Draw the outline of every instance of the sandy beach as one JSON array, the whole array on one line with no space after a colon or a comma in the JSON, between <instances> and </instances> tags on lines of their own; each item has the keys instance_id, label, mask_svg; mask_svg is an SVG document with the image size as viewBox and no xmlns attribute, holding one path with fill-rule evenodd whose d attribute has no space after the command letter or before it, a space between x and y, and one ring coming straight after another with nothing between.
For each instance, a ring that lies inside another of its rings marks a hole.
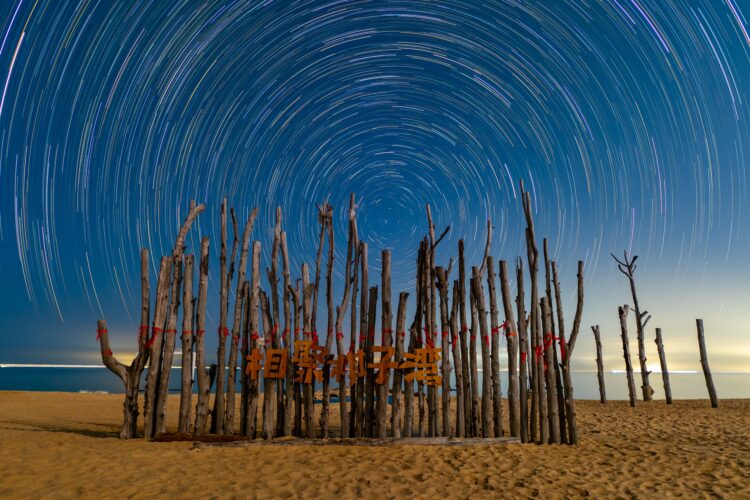
<instances>
[{"instance_id":1,"label":"sandy beach","mask_svg":"<svg viewBox=\"0 0 750 500\"><path fill-rule=\"evenodd\" d=\"M573 496L650 497L666 495L750 497L750 400L722 400L719 410L712 410L706 400L678 401L671 407L657 401L630 409L625 402L577 401L581 445L576 447L509 444L490 446L267 446L194 448L191 442L156 443L139 439L121 442L117 437L121 413L122 395L62 393L0 392L0 497L137 497L176 496L185 497L404 498L417 497L486 498L504 495L558 498ZM170 428L175 427L177 397L170 397Z\"/></svg>"}]
</instances>

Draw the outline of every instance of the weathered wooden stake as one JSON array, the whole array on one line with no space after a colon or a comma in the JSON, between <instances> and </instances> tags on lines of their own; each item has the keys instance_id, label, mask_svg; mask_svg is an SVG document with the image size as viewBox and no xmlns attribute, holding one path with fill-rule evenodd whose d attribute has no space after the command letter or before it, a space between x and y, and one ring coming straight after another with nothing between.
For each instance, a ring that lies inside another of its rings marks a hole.
<instances>
[{"instance_id":1,"label":"weathered wooden stake","mask_svg":"<svg viewBox=\"0 0 750 500\"><path fill-rule=\"evenodd\" d=\"M500 272L501 292L503 303L505 318L505 332L507 343L508 369L509 376L508 397L510 432L511 437L520 437L521 422L519 405L518 352L518 331L515 321L508 277L507 262L501 259L500 264Z\"/></svg>"},{"instance_id":2,"label":"weathered wooden stake","mask_svg":"<svg viewBox=\"0 0 750 500\"><path fill-rule=\"evenodd\" d=\"M477 337L480 329L474 288L473 277L470 282L470 288L469 295L470 301L471 321L469 353L470 359L471 385L472 394L471 409L472 418L469 437L478 437L482 435L481 408L479 392L479 388L477 358Z\"/></svg>"},{"instance_id":3,"label":"weathered wooden stake","mask_svg":"<svg viewBox=\"0 0 750 500\"><path fill-rule=\"evenodd\" d=\"M214 406L211 415L211 432L223 435L224 415L224 388L226 353L226 336L228 336L227 322L228 308L228 295L232 271L227 272L227 199L224 197L221 207L221 238L220 261L220 308L218 334L217 365L216 384ZM233 268L233 261L229 269Z\"/></svg>"},{"instance_id":4,"label":"weathered wooden stake","mask_svg":"<svg viewBox=\"0 0 750 500\"><path fill-rule=\"evenodd\" d=\"M631 407L635 407L637 403L631 358L629 348L629 341L627 327L627 316L629 311L629 307L627 304L618 308L621 331L621 336L623 347L623 354L625 361L626 371L628 384L630 404Z\"/></svg>"},{"instance_id":5,"label":"weathered wooden stake","mask_svg":"<svg viewBox=\"0 0 750 500\"><path fill-rule=\"evenodd\" d=\"M381 282L382 286L381 313L381 346L385 348L393 347L392 333L391 282L391 254L390 250L383 250L381 260ZM390 382L390 368L385 364L381 362L379 368L377 394L376 419L376 434L378 438L383 438L387 437L387 423L386 418L388 406L387 402ZM385 354L381 352L381 356Z\"/></svg>"},{"instance_id":6,"label":"weathered wooden stake","mask_svg":"<svg viewBox=\"0 0 750 500\"><path fill-rule=\"evenodd\" d=\"M265 372L263 381L264 389L262 432L263 439L272 439L274 435L274 418L276 414L276 392L275 379L265 377ZM275 326L273 322L271 307L267 294L260 290L260 301L263 320L263 336L266 349L274 347L272 339L275 334Z\"/></svg>"},{"instance_id":7,"label":"weathered wooden stake","mask_svg":"<svg viewBox=\"0 0 750 500\"><path fill-rule=\"evenodd\" d=\"M560 444L560 433L559 410L557 395L557 387L555 377L554 359L553 352L555 348L553 336L550 332L551 328L551 319L552 313L550 309L549 300L547 296L541 298L541 309L542 329L545 333L543 346L544 350L543 361L543 366L545 377L547 396L548 420L550 442L554 444Z\"/></svg>"},{"instance_id":8,"label":"weathered wooden stake","mask_svg":"<svg viewBox=\"0 0 750 500\"><path fill-rule=\"evenodd\" d=\"M280 383L283 387L284 391L283 424L281 430L281 436L288 436L292 434L293 416L294 392L294 372L292 360L294 353L293 341L291 337L292 322L291 305L291 301L292 291L291 286L290 267L287 244L286 232L282 231L281 236L282 269L283 279L283 287L284 329L282 334L283 346L288 353L286 375L285 379L281 380ZM299 325L295 321L295 327Z\"/></svg>"},{"instance_id":9,"label":"weathered wooden stake","mask_svg":"<svg viewBox=\"0 0 750 500\"><path fill-rule=\"evenodd\" d=\"M455 368L462 371L464 388L463 386L464 436L472 436L472 423L473 419L472 414L472 379L470 373L469 350L468 327L466 312L465 264L464 249L464 242L461 238L458 243L459 263L459 278L458 282L459 288L460 339L461 349L461 366Z\"/></svg>"},{"instance_id":10,"label":"weathered wooden stake","mask_svg":"<svg viewBox=\"0 0 750 500\"><path fill-rule=\"evenodd\" d=\"M326 203L325 205L326 212L328 240L328 261L326 277L327 324L325 348L324 352L326 363L323 367L323 382L322 409L320 418L321 438L327 438L329 431L329 410L330 388L330 365L328 362L333 358L332 354L334 334L334 311L332 278L333 274L334 252L334 240L332 207Z\"/></svg>"},{"instance_id":11,"label":"weathered wooden stake","mask_svg":"<svg viewBox=\"0 0 750 500\"><path fill-rule=\"evenodd\" d=\"M705 379L711 403L712 408L718 408L718 399L707 357L707 353L705 345L703 321L702 319L696 319L696 322L701 364Z\"/></svg>"},{"instance_id":12,"label":"weathered wooden stake","mask_svg":"<svg viewBox=\"0 0 750 500\"><path fill-rule=\"evenodd\" d=\"M397 368L394 372L392 398L391 431L391 437L400 438L402 434L402 416L403 412L402 403L403 371ZM395 362L400 365L404 359L403 355L404 351L406 311L408 296L408 292L400 292L399 297L396 327L395 358Z\"/></svg>"},{"instance_id":13,"label":"weathered wooden stake","mask_svg":"<svg viewBox=\"0 0 750 500\"><path fill-rule=\"evenodd\" d=\"M439 292L440 302L441 334L441 377L442 381L441 402L441 417L442 423L441 434L444 438L453 435L450 419L450 356L449 343L450 327L448 293L448 280L450 269L447 271L439 266L435 268L435 274L437 281L437 288Z\"/></svg>"},{"instance_id":14,"label":"weathered wooden stake","mask_svg":"<svg viewBox=\"0 0 750 500\"><path fill-rule=\"evenodd\" d=\"M310 283L309 276L309 269L307 264L302 264L302 271L303 299L303 316L304 320L303 335L305 341L312 341L312 333L314 327L312 321L313 312L311 309L311 304L312 296L315 290L315 283ZM304 410L305 436L308 438L315 438L313 397L314 387L314 376L312 383L301 383Z\"/></svg>"},{"instance_id":15,"label":"weathered wooden stake","mask_svg":"<svg viewBox=\"0 0 750 500\"><path fill-rule=\"evenodd\" d=\"M364 421L364 428L363 435L366 437L374 437L375 433L375 375L373 366L374 362L373 348L375 337L374 333L377 315L378 287L373 285L369 290L368 318L367 329L367 333L365 341L365 361L367 368L367 375L365 381L365 398Z\"/></svg>"},{"instance_id":16,"label":"weathered wooden stake","mask_svg":"<svg viewBox=\"0 0 750 500\"><path fill-rule=\"evenodd\" d=\"M529 348L526 326L526 320L523 269L523 262L519 256L516 266L516 274L517 292L516 303L518 320L519 364L519 386L520 420L520 434L522 443L527 443L531 441L529 437L530 424L529 420L528 395L528 391L529 383L528 378L527 363Z\"/></svg>"},{"instance_id":17,"label":"weathered wooden stake","mask_svg":"<svg viewBox=\"0 0 750 500\"><path fill-rule=\"evenodd\" d=\"M661 328L656 328L656 337L655 342L657 346L660 362L664 390L665 394L666 404L672 404L672 397L671 388L667 363L663 343L661 332Z\"/></svg>"},{"instance_id":18,"label":"weathered wooden stake","mask_svg":"<svg viewBox=\"0 0 750 500\"><path fill-rule=\"evenodd\" d=\"M201 251L199 273L199 281L196 318L195 345L196 357L196 365L198 392L196 408L196 417L193 431L197 434L205 434L208 413L211 383L206 371L205 348L205 332L209 258L209 237L203 237L201 241Z\"/></svg>"},{"instance_id":19,"label":"weathered wooden stake","mask_svg":"<svg viewBox=\"0 0 750 500\"><path fill-rule=\"evenodd\" d=\"M453 366L455 370L456 388L456 419L455 436L461 438L465 436L464 377L463 379L461 348L459 341L460 329L458 323L459 322L460 288L458 280L454 280L453 285L453 291L452 310L450 319L451 337L451 343L453 359Z\"/></svg>"},{"instance_id":20,"label":"weathered wooden stake","mask_svg":"<svg viewBox=\"0 0 750 500\"><path fill-rule=\"evenodd\" d=\"M607 403L606 390L604 376L603 360L602 351L602 346L600 338L600 330L599 325L594 325L592 329L595 338L596 350L596 355L597 373L600 397L600 401L603 405Z\"/></svg>"},{"instance_id":21,"label":"weathered wooden stake","mask_svg":"<svg viewBox=\"0 0 750 500\"><path fill-rule=\"evenodd\" d=\"M557 305L559 332L562 339L560 345L562 361L561 367L565 397L565 410L568 427L567 432L567 443L573 445L578 444L578 439L573 389L570 366L570 362L580 328L584 301L583 261L578 261L577 286L577 303L572 330L566 343L562 305L560 297L560 290L555 262L552 267Z\"/></svg>"},{"instance_id":22,"label":"weathered wooden stake","mask_svg":"<svg viewBox=\"0 0 750 500\"><path fill-rule=\"evenodd\" d=\"M491 343L491 365L493 420L493 429L494 437L503 437L503 425L501 392L500 367L499 359L500 355L500 335L501 327L499 323L495 280L496 276L494 266L494 260L492 256L488 256L486 261L487 265L487 279L489 295L490 307Z\"/></svg>"},{"instance_id":23,"label":"weathered wooden stake","mask_svg":"<svg viewBox=\"0 0 750 500\"><path fill-rule=\"evenodd\" d=\"M183 319L181 341L181 392L178 425L178 432L186 433L190 431L192 389L193 385L192 372L192 359L194 334L193 330L194 302L193 291L194 255L186 255L185 262L183 293Z\"/></svg>"},{"instance_id":24,"label":"weathered wooden stake","mask_svg":"<svg viewBox=\"0 0 750 500\"><path fill-rule=\"evenodd\" d=\"M482 382L481 415L481 433L482 437L491 437L492 421L492 387L490 359L490 333L488 329L483 291L480 277L479 268L476 266L472 268L472 286L478 317L480 332L482 341L481 346L482 367L483 371Z\"/></svg>"}]
</instances>

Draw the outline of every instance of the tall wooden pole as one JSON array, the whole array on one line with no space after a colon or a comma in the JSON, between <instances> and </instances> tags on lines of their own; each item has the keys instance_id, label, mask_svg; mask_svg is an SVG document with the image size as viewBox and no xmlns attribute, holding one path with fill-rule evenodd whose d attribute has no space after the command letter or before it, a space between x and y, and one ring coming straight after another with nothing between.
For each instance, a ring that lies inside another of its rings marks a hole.
<instances>
[{"instance_id":1,"label":"tall wooden pole","mask_svg":"<svg viewBox=\"0 0 750 500\"><path fill-rule=\"evenodd\" d=\"M359 349L364 351L366 347L366 340L368 336L368 299L369 295L368 274L368 245L364 242L360 242L359 248L360 272L361 277L360 280L360 303L359 344ZM356 429L353 437L363 437L365 412L364 408L365 388L366 382L365 378L358 378L356 386L356 404L354 421L356 424Z\"/></svg>"},{"instance_id":2,"label":"tall wooden pole","mask_svg":"<svg viewBox=\"0 0 750 500\"><path fill-rule=\"evenodd\" d=\"M289 258L287 245L286 232L282 230L281 235L282 269L283 279L283 291L284 329L282 334L283 346L288 354L288 360L286 370L286 377L278 382L283 385L284 391L283 424L281 431L281 436L288 436L292 434L293 416L294 392L294 369L292 361L294 353L294 344L291 336L292 324L291 299L292 295ZM299 325L295 321L295 327Z\"/></svg>"},{"instance_id":3,"label":"tall wooden pole","mask_svg":"<svg viewBox=\"0 0 750 500\"><path fill-rule=\"evenodd\" d=\"M552 312L549 303L548 297L546 296L541 298L541 308L542 330L545 332L544 337L544 343L543 366L545 377L547 396L548 422L550 442L554 444L560 444L560 433L559 410L557 395L557 387L555 378L554 359L553 352L555 348L552 332L550 334Z\"/></svg>"},{"instance_id":4,"label":"tall wooden pole","mask_svg":"<svg viewBox=\"0 0 750 500\"><path fill-rule=\"evenodd\" d=\"M274 424L276 396L275 379L268 378L264 377L263 381L264 387L263 416L262 423L262 431L263 439L267 440L273 438L274 432ZM274 326L270 303L267 294L260 290L260 301L263 320L263 335L266 349L273 346Z\"/></svg>"},{"instance_id":5,"label":"tall wooden pole","mask_svg":"<svg viewBox=\"0 0 750 500\"><path fill-rule=\"evenodd\" d=\"M470 358L471 386L472 392L471 409L472 419L470 428L471 432L466 434L470 437L478 437L482 435L481 408L479 392L477 349L477 338L480 328L473 279L473 277L470 282L470 301L471 321L469 354Z\"/></svg>"},{"instance_id":6,"label":"tall wooden pole","mask_svg":"<svg viewBox=\"0 0 750 500\"><path fill-rule=\"evenodd\" d=\"M410 340L408 352L414 354L417 348L421 347L422 305L422 275L424 263L424 256L426 249L426 245L424 240L422 240L419 247L416 268L416 303L414 320L410 329ZM413 430L414 394L414 382L404 380L404 418L402 435L407 438L412 437ZM414 370L410 368L404 370L403 375L405 379Z\"/></svg>"},{"instance_id":7,"label":"tall wooden pole","mask_svg":"<svg viewBox=\"0 0 750 500\"><path fill-rule=\"evenodd\" d=\"M580 328L584 302L583 261L578 261L577 284L577 304L571 333L567 341L564 341L564 324L562 314L562 306L559 297L559 283L557 279L556 267L553 265L553 271L557 301L558 319L559 330L564 342L560 344L562 361L562 373L565 396L565 407L566 418L568 426L567 431L567 443L573 445L578 444L578 439L574 398L573 387L571 375L570 362Z\"/></svg>"},{"instance_id":8,"label":"tall wooden pole","mask_svg":"<svg viewBox=\"0 0 750 500\"><path fill-rule=\"evenodd\" d=\"M209 259L209 246L210 242L208 237L203 237L201 241L201 248L199 274L199 281L196 318L195 345L196 357L196 371L198 390L194 428L196 434L205 434L209 406L210 390L210 380L206 370L205 347L205 337Z\"/></svg>"},{"instance_id":9,"label":"tall wooden pole","mask_svg":"<svg viewBox=\"0 0 750 500\"><path fill-rule=\"evenodd\" d=\"M597 374L600 397L600 401L603 405L607 403L606 390L604 376L603 360L602 351L602 346L600 338L600 330L599 325L594 325L592 329L595 338L596 350L596 354Z\"/></svg>"},{"instance_id":10,"label":"tall wooden pole","mask_svg":"<svg viewBox=\"0 0 750 500\"><path fill-rule=\"evenodd\" d=\"M557 328L558 336L556 332L556 324L554 310L555 301L552 293L550 263L548 245L548 238L543 238L543 250L545 266L545 292L547 299L548 306L550 310L549 327L545 332L550 334L550 342L549 346L552 356L552 364L548 363L549 369L553 370L553 378L556 384L556 388L555 392L557 398L558 424L560 435L560 441L565 444L567 441L564 388L562 380L561 369L556 346L554 341L564 342L565 331L563 327Z\"/></svg>"},{"instance_id":11,"label":"tall wooden pole","mask_svg":"<svg viewBox=\"0 0 750 500\"><path fill-rule=\"evenodd\" d=\"M509 376L508 399L510 432L511 437L520 437L521 422L519 405L518 352L518 331L515 321L508 277L507 262L501 259L500 264L500 272L501 292L503 303L505 318L505 333L507 341L508 370Z\"/></svg>"},{"instance_id":12,"label":"tall wooden pole","mask_svg":"<svg viewBox=\"0 0 750 500\"><path fill-rule=\"evenodd\" d=\"M492 421L492 413L491 409L492 401L492 387L490 359L490 333L487 324L484 296L480 277L479 268L475 266L472 269L472 287L474 294L474 301L476 305L481 337L481 350L483 374L482 379L481 420L481 437L491 437Z\"/></svg>"},{"instance_id":13,"label":"tall wooden pole","mask_svg":"<svg viewBox=\"0 0 750 500\"><path fill-rule=\"evenodd\" d=\"M354 233L353 235L356 213L356 209L354 193L350 193L349 220L349 229L344 278L344 290L341 305L337 308L335 328L337 353L339 357L347 355L344 345L343 323L349 304L352 281L351 277L352 259L357 250L353 246ZM349 415L346 402L348 386L345 369L342 369L338 376L340 420L341 426L341 437L345 438L349 436ZM352 349L355 345L355 340L352 334ZM353 300L352 309L355 309L355 300Z\"/></svg>"},{"instance_id":14,"label":"tall wooden pole","mask_svg":"<svg viewBox=\"0 0 750 500\"><path fill-rule=\"evenodd\" d=\"M657 346L659 356L666 402L666 404L672 404L672 395L668 369L661 332L661 328L656 328L656 337L655 342Z\"/></svg>"},{"instance_id":15,"label":"tall wooden pole","mask_svg":"<svg viewBox=\"0 0 750 500\"><path fill-rule=\"evenodd\" d=\"M248 353L252 353L256 349L260 347L258 342L259 338L260 324L259 318L260 294L260 263L261 243L258 241L254 241L252 250L251 271L251 279L249 291L248 309L247 313L248 317L249 342L248 347ZM245 411L245 422L244 427L246 436L255 438L257 429L257 414L259 401L259 374L254 378L250 378L249 374L245 373L248 386L247 407Z\"/></svg>"},{"instance_id":16,"label":"tall wooden pole","mask_svg":"<svg viewBox=\"0 0 750 500\"><path fill-rule=\"evenodd\" d=\"M326 362L322 369L323 373L323 383L322 406L321 414L319 422L321 430L321 437L325 439L329 433L329 418L330 380L330 365L329 361L333 358L332 353L334 336L334 319L333 286L332 282L334 258L334 240L332 207L326 203L325 205L326 213L326 222L328 238L328 254L326 276L327 329L324 353Z\"/></svg>"},{"instance_id":17,"label":"tall wooden pole","mask_svg":"<svg viewBox=\"0 0 750 500\"><path fill-rule=\"evenodd\" d=\"M463 377L462 364L461 347L459 343L459 323L460 288L458 280L454 280L453 285L453 291L452 310L450 320L452 353L453 357L453 365L455 369L456 389L456 427L455 436L461 438L465 437L465 421L464 388L465 382Z\"/></svg>"},{"instance_id":18,"label":"tall wooden pole","mask_svg":"<svg viewBox=\"0 0 750 500\"><path fill-rule=\"evenodd\" d=\"M705 379L711 403L712 408L718 408L718 399L712 376L708 362L704 336L704 328L702 319L696 319L696 322L701 364Z\"/></svg>"},{"instance_id":19,"label":"tall wooden pole","mask_svg":"<svg viewBox=\"0 0 750 500\"><path fill-rule=\"evenodd\" d=\"M374 362L373 347L375 338L374 333L377 314L378 286L372 286L369 291L367 334L365 341L365 361L367 368L367 375L365 381L365 393L364 428L363 435L366 437L374 437L375 433L375 377L374 368L371 367Z\"/></svg>"},{"instance_id":20,"label":"tall wooden pole","mask_svg":"<svg viewBox=\"0 0 750 500\"><path fill-rule=\"evenodd\" d=\"M269 291L272 316L272 327L270 331L270 341L266 342L266 347L277 349L281 348L280 313L280 303L278 291L278 265L281 247L282 212L281 207L277 207L270 269L266 269L269 285ZM277 434L281 434L283 427L284 403L284 394L277 379L268 380L264 379L264 387L269 387L270 393L266 399L270 400L272 415L275 415L275 424L273 428ZM269 340L269 336L264 332L265 338Z\"/></svg>"},{"instance_id":21,"label":"tall wooden pole","mask_svg":"<svg viewBox=\"0 0 750 500\"><path fill-rule=\"evenodd\" d=\"M459 263L459 278L458 282L459 288L460 339L461 349L461 364L460 368L463 376L463 393L464 401L463 405L464 413L464 436L471 436L472 420L472 390L471 385L472 381L470 373L468 328L465 299L466 301L464 242L462 238L458 243ZM459 366L455 368L459 371Z\"/></svg>"},{"instance_id":22,"label":"tall wooden pole","mask_svg":"<svg viewBox=\"0 0 750 500\"><path fill-rule=\"evenodd\" d=\"M220 307L218 337L216 385L214 405L211 415L211 431L218 434L223 434L224 416L224 388L226 353L226 337L228 333L227 325L228 305L228 295L231 276L227 271L227 213L226 208L228 199L224 198L221 207L221 238L220 261Z\"/></svg>"},{"instance_id":23,"label":"tall wooden pole","mask_svg":"<svg viewBox=\"0 0 750 500\"><path fill-rule=\"evenodd\" d=\"M495 437L503 437L503 425L501 392L500 367L499 359L500 355L500 333L501 329L498 317L497 296L496 292L494 260L492 256L488 256L486 261L487 265L487 278L490 306L491 344L491 365L493 420L493 432Z\"/></svg>"},{"instance_id":24,"label":"tall wooden pole","mask_svg":"<svg viewBox=\"0 0 750 500\"><path fill-rule=\"evenodd\" d=\"M403 371L399 369L395 369L393 377L393 396L391 422L391 436L397 438L402 437L402 421L403 409L402 400L403 378ZM408 300L408 292L400 292L399 297L396 327L395 362L400 365L404 359L404 345L406 333L405 329L407 300Z\"/></svg>"},{"instance_id":25,"label":"tall wooden pole","mask_svg":"<svg viewBox=\"0 0 750 500\"><path fill-rule=\"evenodd\" d=\"M303 264L302 269L303 301L303 313L304 323L303 332L305 341L312 341L312 332L314 327L312 323L313 312L311 309L311 302L315 287L314 283L310 283L309 278L309 270L307 264ZM305 436L308 438L315 438L314 419L313 392L314 387L314 377L312 383L301 383L303 401L305 429Z\"/></svg>"},{"instance_id":26,"label":"tall wooden pole","mask_svg":"<svg viewBox=\"0 0 750 500\"><path fill-rule=\"evenodd\" d=\"M448 437L452 435L450 416L450 359L449 340L450 328L448 294L448 274L444 268L437 266L435 272L440 299L441 337L441 346L442 350L441 361L441 377L442 381L441 402L441 417L442 421L441 436Z\"/></svg>"},{"instance_id":27,"label":"tall wooden pole","mask_svg":"<svg viewBox=\"0 0 750 500\"><path fill-rule=\"evenodd\" d=\"M519 390L520 428L520 434L522 443L527 443L534 440L529 438L530 424L529 420L528 395L528 389L529 385L527 368L528 364L529 343L527 338L524 287L524 277L522 259L518 258L516 266L516 274L517 292L516 303L518 319L519 364Z\"/></svg>"},{"instance_id":28,"label":"tall wooden pole","mask_svg":"<svg viewBox=\"0 0 750 500\"><path fill-rule=\"evenodd\" d=\"M353 255L353 261L351 273L351 300L350 333L350 351L355 354L357 350L358 332L357 303L358 281L358 271L360 263L360 246L358 238L357 222L356 217L356 204L352 193L350 200L349 220L351 233L351 244ZM353 437L356 433L356 424L355 420L358 403L356 386L357 382L356 376L352 378L352 368L350 365L350 394L349 417L349 429L347 437Z\"/></svg>"},{"instance_id":29,"label":"tall wooden pole","mask_svg":"<svg viewBox=\"0 0 750 500\"><path fill-rule=\"evenodd\" d=\"M618 314L620 322L622 343L623 347L623 355L625 360L625 364L628 384L630 404L631 407L635 407L637 403L637 398L636 393L631 359L629 347L629 340L627 328L627 316L629 311L629 307L627 304L618 308Z\"/></svg>"},{"instance_id":30,"label":"tall wooden pole","mask_svg":"<svg viewBox=\"0 0 750 500\"><path fill-rule=\"evenodd\" d=\"M419 276L419 290L420 297L417 312L420 316L419 324L422 325L422 320L424 324L418 332L419 338L418 348L424 348L430 338L429 333L430 326L429 313L429 309L427 306L427 297L429 294L429 288L427 280L427 269L429 265L429 240L425 237L422 243L424 250L421 266L421 273ZM426 406L424 390L425 385L422 381L418 381L417 385L418 391L418 429L419 437L425 437L427 434L425 427ZM424 339L422 339L422 331L424 331Z\"/></svg>"},{"instance_id":31,"label":"tall wooden pole","mask_svg":"<svg viewBox=\"0 0 750 500\"><path fill-rule=\"evenodd\" d=\"M194 255L186 255L185 262L183 293L183 317L181 341L181 389L178 424L178 432L187 433L190 429L190 421L192 390L193 385L192 372L193 328L193 308L194 304L193 291L193 279Z\"/></svg>"},{"instance_id":32,"label":"tall wooden pole","mask_svg":"<svg viewBox=\"0 0 750 500\"><path fill-rule=\"evenodd\" d=\"M390 250L383 250L381 260L382 261L381 270L382 297L381 304L381 345L384 349L393 347L392 333L391 280L391 254ZM387 402L390 382L390 368L381 362L379 369L377 393L376 420L376 433L378 438L383 438L387 437L387 425L386 418L388 406Z\"/></svg>"}]
</instances>

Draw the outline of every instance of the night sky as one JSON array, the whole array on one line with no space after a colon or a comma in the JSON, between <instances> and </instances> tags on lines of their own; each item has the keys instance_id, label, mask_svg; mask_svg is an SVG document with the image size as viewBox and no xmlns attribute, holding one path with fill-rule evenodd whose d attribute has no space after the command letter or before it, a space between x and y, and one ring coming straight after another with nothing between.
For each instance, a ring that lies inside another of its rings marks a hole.
<instances>
[{"instance_id":1,"label":"night sky","mask_svg":"<svg viewBox=\"0 0 750 500\"><path fill-rule=\"evenodd\" d=\"M381 249L393 249L393 293L413 290L418 241L426 232L425 204L430 203L438 231L450 224L452 230L438 248L438 265L456 255L458 238L466 239L468 263L478 266L483 253L486 219L494 221L493 256L511 261L525 252L518 178L530 189L538 237L550 237L552 258L559 262L569 319L574 315L575 261L585 260L586 306L573 368L594 370L592 324L601 324L607 369L622 367L616 306L631 302L627 285L608 253L628 250L640 256L637 277L640 303L653 315L647 331L649 365L658 365L652 328L662 327L671 369L699 369L694 318L704 318L711 365L714 371L747 370L750 365L750 284L750 182L750 3L746 0L342 1L246 2L2 0L0 12L0 363L96 363L95 319L106 316L115 353L125 359L134 352L139 310L139 249L149 247L154 288L159 257L169 252L192 198L208 206L188 238L188 252L196 253L200 236L210 235L212 251L208 331L215 332L218 319L219 204L224 195L236 209L241 227L252 206L261 210L252 238L262 241L265 260L270 254L274 206L282 206L295 280L302 262L314 263L318 233L316 204L328 199L333 206L336 237L336 302L340 302L346 246L346 211L350 192L358 193L360 238L369 243L371 285L379 273ZM215 335L210 335L207 349L214 357ZM327 316L321 299L320 325Z\"/></svg>"}]
</instances>

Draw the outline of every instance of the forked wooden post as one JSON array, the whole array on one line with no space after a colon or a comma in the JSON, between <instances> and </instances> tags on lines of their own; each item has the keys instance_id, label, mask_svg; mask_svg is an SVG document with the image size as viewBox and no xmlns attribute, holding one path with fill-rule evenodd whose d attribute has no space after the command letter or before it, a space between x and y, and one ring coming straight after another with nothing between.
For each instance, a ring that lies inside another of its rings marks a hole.
<instances>
[{"instance_id":1,"label":"forked wooden post","mask_svg":"<svg viewBox=\"0 0 750 500\"><path fill-rule=\"evenodd\" d=\"M600 338L600 331L599 324L591 327L595 338L596 350L596 354L597 374L600 397L600 401L603 405L607 403L603 364L602 350L602 346Z\"/></svg>"},{"instance_id":2,"label":"forked wooden post","mask_svg":"<svg viewBox=\"0 0 750 500\"><path fill-rule=\"evenodd\" d=\"M718 399L712 376L708 362L704 336L704 328L702 319L696 319L696 322L701 364L705 379L711 403L712 408L718 408Z\"/></svg>"},{"instance_id":3,"label":"forked wooden post","mask_svg":"<svg viewBox=\"0 0 750 500\"><path fill-rule=\"evenodd\" d=\"M656 343L660 360L660 364L665 395L666 404L672 404L672 396L668 368L662 339L661 328L656 328L656 334L655 343Z\"/></svg>"},{"instance_id":4,"label":"forked wooden post","mask_svg":"<svg viewBox=\"0 0 750 500\"><path fill-rule=\"evenodd\" d=\"M632 364L629 347L629 340L627 326L627 316L629 311L629 307L627 304L618 308L621 331L621 336L623 348L623 355L625 360L625 364L628 384L630 406L634 408L637 404L637 400Z\"/></svg>"}]
</instances>

